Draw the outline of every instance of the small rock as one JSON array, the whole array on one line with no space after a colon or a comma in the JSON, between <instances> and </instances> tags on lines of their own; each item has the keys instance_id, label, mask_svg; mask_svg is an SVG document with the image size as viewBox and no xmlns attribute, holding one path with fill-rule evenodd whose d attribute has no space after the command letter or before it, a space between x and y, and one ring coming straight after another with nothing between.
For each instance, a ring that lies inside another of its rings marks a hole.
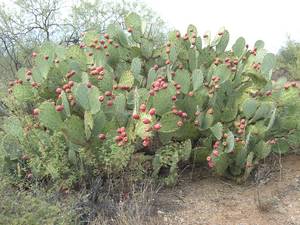
<instances>
[{"instance_id":1,"label":"small rock","mask_svg":"<svg viewBox=\"0 0 300 225\"><path fill-rule=\"evenodd\" d=\"M158 210L157 213L163 215L161 214L166 214L162 211Z\"/></svg>"}]
</instances>

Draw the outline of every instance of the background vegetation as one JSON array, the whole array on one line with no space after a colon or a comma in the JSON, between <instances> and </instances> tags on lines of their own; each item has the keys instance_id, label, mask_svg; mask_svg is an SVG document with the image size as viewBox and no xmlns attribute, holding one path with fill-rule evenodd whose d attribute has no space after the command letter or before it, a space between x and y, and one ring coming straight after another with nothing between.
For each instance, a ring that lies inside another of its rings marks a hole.
<instances>
[{"instance_id":1,"label":"background vegetation","mask_svg":"<svg viewBox=\"0 0 300 225\"><path fill-rule=\"evenodd\" d=\"M146 33L149 38L155 40L155 43L160 44L165 40L165 35L168 28L162 19L146 5L139 1L124 1L126 0L115 1L97 0L92 2L83 0L76 4L68 6L63 2L58 0L32 1L18 0L10 7L2 5L0 11L0 62L1 80L0 89L4 89L5 84L9 80L15 79L17 70L24 66L32 66L31 55L33 50L46 41L50 41L68 46L74 44L78 44L81 36L85 32L91 30L95 30L101 33L106 29L108 24L114 23L119 24L124 28L125 27L124 18L129 12L137 12L147 22Z\"/></svg>"},{"instance_id":2,"label":"background vegetation","mask_svg":"<svg viewBox=\"0 0 300 225\"><path fill-rule=\"evenodd\" d=\"M300 43L298 43L290 39L288 39L285 45L280 50L277 57L277 67L278 69L275 74L281 75L285 77L290 80L299 80L300 78L299 70L300 62Z\"/></svg>"}]
</instances>

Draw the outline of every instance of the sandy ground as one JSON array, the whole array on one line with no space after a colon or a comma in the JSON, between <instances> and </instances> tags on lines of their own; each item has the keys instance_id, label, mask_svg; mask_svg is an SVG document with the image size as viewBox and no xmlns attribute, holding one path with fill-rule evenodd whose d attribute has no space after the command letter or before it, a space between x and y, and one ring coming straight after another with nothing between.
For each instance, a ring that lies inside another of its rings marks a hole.
<instances>
[{"instance_id":1,"label":"sandy ground","mask_svg":"<svg viewBox=\"0 0 300 225\"><path fill-rule=\"evenodd\" d=\"M262 165L257 174L256 179L252 179L246 184L238 185L231 181L226 180L204 175L197 171L193 172L193 180L191 180L189 173L184 174L178 185L171 189L165 189L160 191L157 206L158 214L165 225L267 225L300 225L300 156L295 155L291 155L280 159L276 159Z\"/></svg>"}]
</instances>

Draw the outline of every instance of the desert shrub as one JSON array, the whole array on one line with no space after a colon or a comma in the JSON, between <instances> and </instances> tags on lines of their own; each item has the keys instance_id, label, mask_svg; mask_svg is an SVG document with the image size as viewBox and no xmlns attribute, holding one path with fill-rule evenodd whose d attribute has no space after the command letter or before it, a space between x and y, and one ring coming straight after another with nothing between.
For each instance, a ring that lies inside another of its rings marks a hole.
<instances>
[{"instance_id":1,"label":"desert shrub","mask_svg":"<svg viewBox=\"0 0 300 225\"><path fill-rule=\"evenodd\" d=\"M162 224L161 218L157 218L157 211L156 207L159 203L157 192L159 191L160 187L155 184L152 180L144 179L143 181L132 184L132 186L124 185L122 179L114 179L109 182L105 182L98 177L93 183L91 188L86 192L82 192L78 202L74 207L79 220L83 223L94 224L112 225L123 224L132 224L130 225L138 224L142 225L151 224ZM109 190L106 186L109 186Z\"/></svg>"},{"instance_id":2,"label":"desert shrub","mask_svg":"<svg viewBox=\"0 0 300 225\"><path fill-rule=\"evenodd\" d=\"M278 54L277 59L277 65L278 71L275 72L277 73L282 73L290 80L299 80L300 78L300 44L294 41L290 40L288 40L285 46L281 48Z\"/></svg>"},{"instance_id":3,"label":"desert shrub","mask_svg":"<svg viewBox=\"0 0 300 225\"><path fill-rule=\"evenodd\" d=\"M60 202L54 199L53 194L43 192L43 195L39 192L33 193L18 189L11 186L8 180L7 181L2 175L0 178L0 198L1 202L0 205L1 209L0 214L0 218L1 224L10 224L14 225L23 224L75 224L75 218L76 218L74 209L71 208L73 199L68 200L69 205L66 204L66 200Z\"/></svg>"},{"instance_id":4,"label":"desert shrub","mask_svg":"<svg viewBox=\"0 0 300 225\"><path fill-rule=\"evenodd\" d=\"M294 84L273 84L271 80L272 70L275 65L275 56L263 49L264 43L258 40L251 50L242 37L238 38L232 47L228 48L229 32L222 28L214 38L207 32L202 38L193 24L189 26L186 34L182 35L177 31L169 32L167 45L157 47L143 32L142 21L136 13L130 13L126 19L127 33L117 25L110 25L106 33L88 32L84 34L81 44L67 47L46 43L33 53L34 68L23 68L18 71L18 80L9 84L9 98L16 109L3 125L5 135L2 140L6 171L22 178L33 179L58 179L71 184L80 181L88 176L117 176L126 169L142 175L151 174L169 184L176 182L180 162L208 161L208 165L218 174L234 177L241 181L246 179L256 164L270 154L272 150L283 145L288 149L292 143L297 145L298 122L293 122L297 116L298 98L299 93ZM284 138L290 138L291 131L294 135L293 141L281 143Z\"/></svg>"}]
</instances>

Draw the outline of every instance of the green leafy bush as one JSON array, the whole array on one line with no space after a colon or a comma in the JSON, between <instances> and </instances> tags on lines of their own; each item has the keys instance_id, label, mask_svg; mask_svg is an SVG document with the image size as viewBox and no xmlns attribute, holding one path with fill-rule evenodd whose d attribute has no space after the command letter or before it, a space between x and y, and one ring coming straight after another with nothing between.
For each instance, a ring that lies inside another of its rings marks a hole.
<instances>
[{"instance_id":1,"label":"green leafy bush","mask_svg":"<svg viewBox=\"0 0 300 225\"><path fill-rule=\"evenodd\" d=\"M286 45L280 49L280 50L277 57L277 65L278 69L275 73L275 75L278 74L282 74L286 76L289 80L299 80L300 78L300 44L295 42L291 40L288 40Z\"/></svg>"},{"instance_id":2,"label":"green leafy bush","mask_svg":"<svg viewBox=\"0 0 300 225\"><path fill-rule=\"evenodd\" d=\"M257 163L269 155L272 150L282 146L298 145L297 135L298 130L297 111L299 94L295 84L285 85L273 84L271 80L272 70L275 65L275 56L263 49L264 45L263 41L257 41L252 49L247 46L243 37L238 38L232 47L228 48L229 32L222 28L214 38L209 32L200 37L194 25L189 26L184 36L177 31L170 32L165 46L155 47L154 43L145 36L141 19L137 14L130 13L125 20L128 32L123 31L118 25L110 25L105 34L90 32L85 33L81 45L66 47L45 43L34 55L34 68L23 68L18 73L19 79L10 85L10 98L20 107L31 110L33 114L22 117L10 117L4 125L5 135L2 141L7 166L19 176L67 180L72 177L70 184L90 175L117 174L137 164L135 169L146 173L152 171L153 176L160 177L165 170L164 180L169 184L176 182L178 164L189 159L199 161L208 160L208 164L217 174L235 177L240 181L245 180ZM289 138L292 131L294 140L282 143L281 139Z\"/></svg>"}]
</instances>

